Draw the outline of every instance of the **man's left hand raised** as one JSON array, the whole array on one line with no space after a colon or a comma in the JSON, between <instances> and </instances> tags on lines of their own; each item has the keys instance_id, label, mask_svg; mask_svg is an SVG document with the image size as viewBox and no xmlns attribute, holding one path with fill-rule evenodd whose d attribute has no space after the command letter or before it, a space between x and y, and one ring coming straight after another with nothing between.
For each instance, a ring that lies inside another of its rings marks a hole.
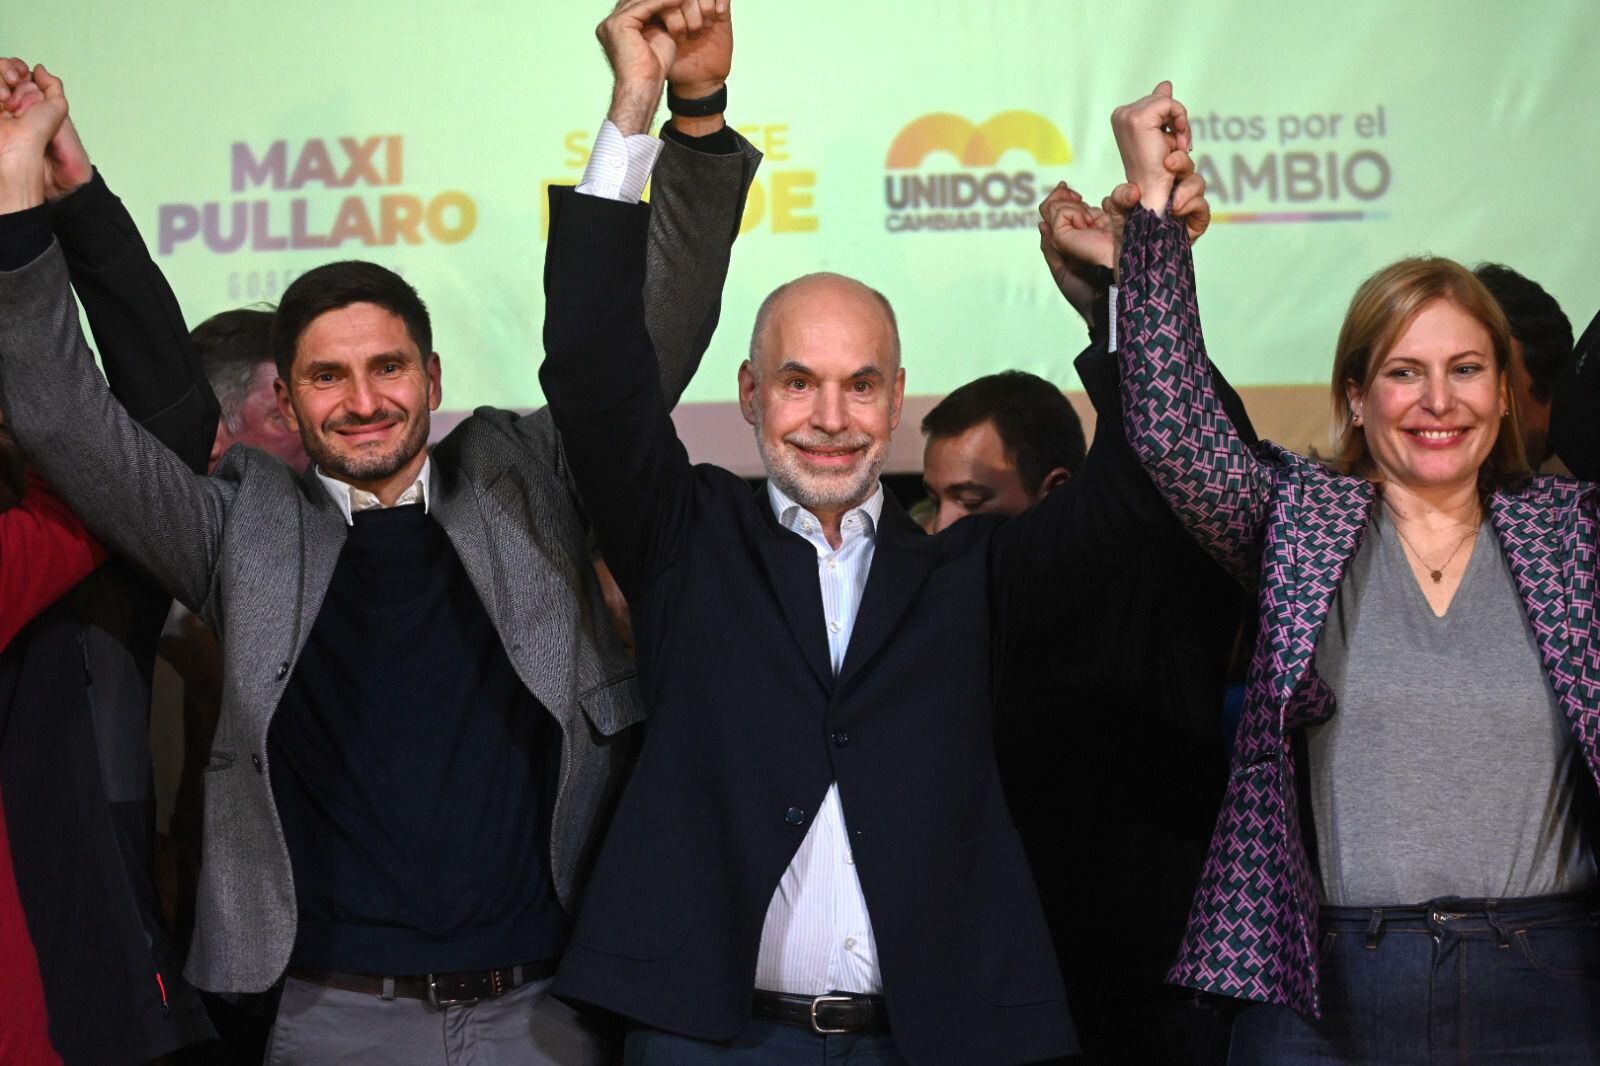
<instances>
[{"instance_id":1,"label":"man's left hand raised","mask_svg":"<svg viewBox=\"0 0 1600 1066\"><path fill-rule=\"evenodd\" d=\"M726 39L726 63L731 64L731 25L727 25L727 0L620 0L610 16L601 23L596 32L615 77L612 105L608 118L625 136L648 132L660 102L663 86L679 61L681 51L691 66L680 71L683 79L718 78L718 35ZM706 34L710 27L705 54L693 55L696 38ZM727 76L725 65L719 77ZM713 90L721 82L712 80Z\"/></svg>"},{"instance_id":2,"label":"man's left hand raised","mask_svg":"<svg viewBox=\"0 0 1600 1066\"><path fill-rule=\"evenodd\" d=\"M61 83L41 65L33 70L32 81L43 97L18 113L0 107L0 214L29 209L45 202L47 168L45 158L46 149L67 118L68 107Z\"/></svg>"},{"instance_id":3,"label":"man's left hand raised","mask_svg":"<svg viewBox=\"0 0 1600 1066\"><path fill-rule=\"evenodd\" d=\"M45 151L45 198L50 201L61 199L90 181L93 175L92 164L69 114L64 120ZM44 93L34 81L31 67L18 57L0 57L0 109L17 116L44 100Z\"/></svg>"}]
</instances>

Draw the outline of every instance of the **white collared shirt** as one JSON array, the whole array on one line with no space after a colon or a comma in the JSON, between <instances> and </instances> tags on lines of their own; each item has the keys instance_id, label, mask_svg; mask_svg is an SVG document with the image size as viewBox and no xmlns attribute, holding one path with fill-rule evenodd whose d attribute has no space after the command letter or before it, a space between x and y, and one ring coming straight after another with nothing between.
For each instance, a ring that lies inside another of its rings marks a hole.
<instances>
[{"instance_id":1,"label":"white collared shirt","mask_svg":"<svg viewBox=\"0 0 1600 1066\"><path fill-rule=\"evenodd\" d=\"M761 990L810 995L839 991L875 994L883 991L877 951L866 903L854 864L838 785L830 786L800 846L773 895L764 921L754 985ZM884 501L881 483L866 503L846 513L840 524L842 543L836 551L827 541L820 520L768 482L769 501L782 526L810 540L817 550L819 579L832 668L836 676L843 662L874 556L876 532Z\"/></svg>"},{"instance_id":2,"label":"white collared shirt","mask_svg":"<svg viewBox=\"0 0 1600 1066\"><path fill-rule=\"evenodd\" d=\"M353 525L353 513L382 508L383 504L376 495L328 475L316 466L315 472L340 510L348 525ZM393 506L400 506L420 503L427 514L429 507L429 480L431 469L431 457L427 457L416 480L402 493Z\"/></svg>"}]
</instances>

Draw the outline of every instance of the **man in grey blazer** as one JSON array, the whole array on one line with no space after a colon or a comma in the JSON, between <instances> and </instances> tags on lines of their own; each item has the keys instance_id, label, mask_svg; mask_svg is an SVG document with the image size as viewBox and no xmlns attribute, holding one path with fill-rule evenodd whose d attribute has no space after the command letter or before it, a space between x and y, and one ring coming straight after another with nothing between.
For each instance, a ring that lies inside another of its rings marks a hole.
<instances>
[{"instance_id":1,"label":"man in grey blazer","mask_svg":"<svg viewBox=\"0 0 1600 1066\"><path fill-rule=\"evenodd\" d=\"M278 339L281 401L318 465L303 477L251 448L233 448L212 477L198 477L144 432L111 398L80 333L60 251L41 222L43 148L66 113L58 83L38 74L46 100L0 126L0 400L29 455L103 541L150 572L224 640L224 704L207 767L202 867L188 977L202 989L259 992L289 974L269 1062L323 1062L353 1054L387 1062L439 1062L473 1044L493 1045L512 1062L591 1062L599 1050L568 1009L544 995L622 769L619 734L642 716L631 661L610 627L590 560L582 514L550 416L480 408L430 451L422 447L443 379L423 304L401 279L370 264L335 264L304 274L285 295ZM650 219L650 317L669 403L681 394L714 330L728 258L758 154L714 115L701 114L660 146ZM718 96L731 60L731 32L713 0L623 0L601 33L620 93L657 99L666 80L681 100ZM585 184L595 194L637 199L640 147L603 128Z\"/></svg>"}]
</instances>

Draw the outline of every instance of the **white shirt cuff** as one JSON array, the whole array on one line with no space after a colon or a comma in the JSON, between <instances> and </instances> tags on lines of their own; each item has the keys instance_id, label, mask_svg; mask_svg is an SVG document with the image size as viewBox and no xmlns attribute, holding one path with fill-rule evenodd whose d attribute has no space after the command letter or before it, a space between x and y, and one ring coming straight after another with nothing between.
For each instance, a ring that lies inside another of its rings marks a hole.
<instances>
[{"instance_id":1,"label":"white shirt cuff","mask_svg":"<svg viewBox=\"0 0 1600 1066\"><path fill-rule=\"evenodd\" d=\"M647 133L625 136L609 119L604 121L598 133L582 180L576 187L577 192L629 203L640 202L663 144L659 138Z\"/></svg>"},{"instance_id":2,"label":"white shirt cuff","mask_svg":"<svg viewBox=\"0 0 1600 1066\"><path fill-rule=\"evenodd\" d=\"M1109 287L1108 310L1109 321L1108 326L1108 351L1115 354L1118 350L1118 286L1114 284Z\"/></svg>"}]
</instances>

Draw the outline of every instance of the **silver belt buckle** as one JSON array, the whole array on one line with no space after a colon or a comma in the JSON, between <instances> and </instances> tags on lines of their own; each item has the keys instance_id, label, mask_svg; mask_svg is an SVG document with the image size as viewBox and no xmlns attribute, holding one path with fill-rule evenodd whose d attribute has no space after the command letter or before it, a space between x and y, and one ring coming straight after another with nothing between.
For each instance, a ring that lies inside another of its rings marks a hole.
<instances>
[{"instance_id":1,"label":"silver belt buckle","mask_svg":"<svg viewBox=\"0 0 1600 1066\"><path fill-rule=\"evenodd\" d=\"M848 1004L856 1001L854 997L841 995L824 994L812 998L810 1010L810 1025L814 1032L823 1035L837 1035L852 1032L850 1028L825 1028L818 1021L818 1009L821 1004Z\"/></svg>"},{"instance_id":2,"label":"silver belt buckle","mask_svg":"<svg viewBox=\"0 0 1600 1066\"><path fill-rule=\"evenodd\" d=\"M454 1005L470 1005L478 1003L481 997L477 996L470 996L440 995L438 975L427 974L428 1002L436 1009L441 1009Z\"/></svg>"}]
</instances>

